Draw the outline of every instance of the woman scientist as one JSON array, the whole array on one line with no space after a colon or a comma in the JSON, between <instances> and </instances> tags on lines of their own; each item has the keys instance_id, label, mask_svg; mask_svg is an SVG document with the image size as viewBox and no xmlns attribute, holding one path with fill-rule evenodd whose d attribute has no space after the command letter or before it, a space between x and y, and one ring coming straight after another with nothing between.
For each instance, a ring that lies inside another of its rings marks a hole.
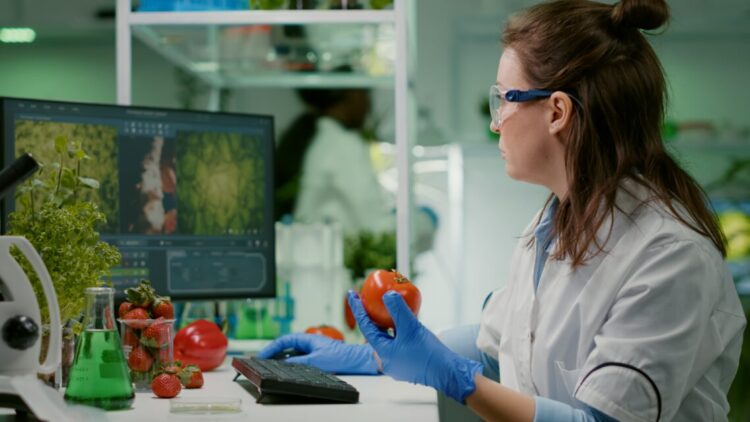
<instances>
[{"instance_id":1,"label":"woman scientist","mask_svg":"<svg viewBox=\"0 0 750 422\"><path fill-rule=\"evenodd\" d=\"M537 5L512 18L505 28L496 84L491 87L492 129L501 135L500 149L512 178L546 186L552 195L518 243L507 285L487 299L478 331L466 330L464 344L456 344L457 335L447 336L447 347L415 319L397 293L387 292L383 298L395 322L395 337L378 330L369 319L356 295L350 293L350 304L369 345L346 345L310 336L293 335L276 340L262 356L291 345L308 354L294 359L337 372L382 372L395 378L434 387L488 420L588 421L725 420L729 408L725 397L736 372L745 320L734 285L723 261L723 237L699 187L666 153L660 135L666 96L664 75L658 59L640 31L659 28L668 20L668 8L664 0L623 0L613 5L581 0L563 0Z\"/></svg>"}]
</instances>

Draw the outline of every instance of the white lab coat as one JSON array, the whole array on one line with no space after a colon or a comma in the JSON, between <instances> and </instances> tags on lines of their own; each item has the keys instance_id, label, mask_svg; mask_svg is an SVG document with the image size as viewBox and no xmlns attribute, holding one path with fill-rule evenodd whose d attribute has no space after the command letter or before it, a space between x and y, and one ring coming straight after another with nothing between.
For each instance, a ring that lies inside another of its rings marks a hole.
<instances>
[{"instance_id":1,"label":"white lab coat","mask_svg":"<svg viewBox=\"0 0 750 422\"><path fill-rule=\"evenodd\" d=\"M304 222L338 222L346 235L365 230L378 232L395 228L395 217L386 204L386 198L372 166L368 146L358 133L346 129L333 119L322 116L318 121L316 134L306 154L302 171L300 191L295 208L295 219Z\"/></svg>"},{"instance_id":2,"label":"white lab coat","mask_svg":"<svg viewBox=\"0 0 750 422\"><path fill-rule=\"evenodd\" d=\"M572 270L568 261L547 260L536 293L533 286L534 250L526 246L529 236L533 236L533 223L519 241L507 285L493 294L483 311L477 345L482 351L498 358L501 383L526 394L543 396L581 408L585 403L621 421L689 420L694 421L726 420L729 407L725 397L737 369L745 318L733 281L720 255L711 242L673 218L662 203L654 199L639 207L640 201L651 196L647 190L630 181L622 184L635 195L620 191L616 202L624 212L617 211L614 219L605 223L599 232L600 241L604 240L611 224L612 231L603 253L576 270Z\"/></svg>"}]
</instances>

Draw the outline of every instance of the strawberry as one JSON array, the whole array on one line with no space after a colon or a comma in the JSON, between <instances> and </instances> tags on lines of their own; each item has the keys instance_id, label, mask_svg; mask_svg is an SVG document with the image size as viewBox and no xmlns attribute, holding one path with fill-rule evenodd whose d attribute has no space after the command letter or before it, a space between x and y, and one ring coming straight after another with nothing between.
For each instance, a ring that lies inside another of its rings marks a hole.
<instances>
[{"instance_id":1,"label":"strawberry","mask_svg":"<svg viewBox=\"0 0 750 422\"><path fill-rule=\"evenodd\" d=\"M157 397L164 398L172 398L178 395L182 388L179 378L173 374L163 373L153 378L151 385L152 390Z\"/></svg>"},{"instance_id":2,"label":"strawberry","mask_svg":"<svg viewBox=\"0 0 750 422\"><path fill-rule=\"evenodd\" d=\"M154 302L152 312L154 318L162 317L166 319L174 319L174 307L169 298L167 297L158 297Z\"/></svg>"},{"instance_id":3,"label":"strawberry","mask_svg":"<svg viewBox=\"0 0 750 422\"><path fill-rule=\"evenodd\" d=\"M146 349L140 346L136 346L130 353L128 357L128 365L131 370L138 372L145 372L149 371L154 361L150 354L146 350Z\"/></svg>"},{"instance_id":4,"label":"strawberry","mask_svg":"<svg viewBox=\"0 0 750 422\"><path fill-rule=\"evenodd\" d=\"M126 314L133 308L133 304L127 301L123 301L120 305L118 309L118 314L119 318L124 319L125 314Z\"/></svg>"},{"instance_id":5,"label":"strawberry","mask_svg":"<svg viewBox=\"0 0 750 422\"><path fill-rule=\"evenodd\" d=\"M152 348L162 348L168 346L170 339L170 324L163 322L163 318L155 321L149 326L142 331L140 342L146 346Z\"/></svg>"},{"instance_id":6,"label":"strawberry","mask_svg":"<svg viewBox=\"0 0 750 422\"><path fill-rule=\"evenodd\" d=\"M139 344L139 340L138 336L134 330L128 327L124 329L124 332L122 340L122 344L125 346L130 346L131 350Z\"/></svg>"},{"instance_id":7,"label":"strawberry","mask_svg":"<svg viewBox=\"0 0 750 422\"><path fill-rule=\"evenodd\" d=\"M182 371L182 365L180 361L168 362L170 361L165 361L165 362L161 367L161 372L176 375L180 376L179 375L180 371Z\"/></svg>"},{"instance_id":8,"label":"strawberry","mask_svg":"<svg viewBox=\"0 0 750 422\"><path fill-rule=\"evenodd\" d=\"M125 320L125 324L132 328L139 329L143 328L148 324L145 320L149 319L148 313L145 309L141 308L134 308L125 314L122 319Z\"/></svg>"},{"instance_id":9,"label":"strawberry","mask_svg":"<svg viewBox=\"0 0 750 422\"><path fill-rule=\"evenodd\" d=\"M181 369L179 375L180 379L185 388L191 389L194 388L201 388L204 383L203 377L200 368L195 365L189 365Z\"/></svg>"}]
</instances>

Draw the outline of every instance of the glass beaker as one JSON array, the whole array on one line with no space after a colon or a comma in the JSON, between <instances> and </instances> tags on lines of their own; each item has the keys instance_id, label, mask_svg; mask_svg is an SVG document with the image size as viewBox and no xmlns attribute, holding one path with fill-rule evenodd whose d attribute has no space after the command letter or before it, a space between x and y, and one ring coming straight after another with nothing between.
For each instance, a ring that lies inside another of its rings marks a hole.
<instances>
[{"instance_id":1,"label":"glass beaker","mask_svg":"<svg viewBox=\"0 0 750 422\"><path fill-rule=\"evenodd\" d=\"M138 319L134 320L118 319L121 324L121 334L124 356L128 364L130 377L136 392L151 391L151 381L164 367L173 363L174 347L174 319L157 318L159 319Z\"/></svg>"},{"instance_id":2,"label":"glass beaker","mask_svg":"<svg viewBox=\"0 0 750 422\"><path fill-rule=\"evenodd\" d=\"M278 337L279 333L279 326L277 322L273 320L272 300L258 299L252 299L245 302L244 306L238 307L237 312L237 321L235 329L235 336L239 339L272 339Z\"/></svg>"},{"instance_id":3,"label":"glass beaker","mask_svg":"<svg viewBox=\"0 0 750 422\"><path fill-rule=\"evenodd\" d=\"M94 287L85 289L86 308L85 306L84 332L80 335L64 398L68 401L109 410L125 409L131 407L135 397L124 356L118 332L116 328L113 309L113 289L108 287Z\"/></svg>"}]
</instances>

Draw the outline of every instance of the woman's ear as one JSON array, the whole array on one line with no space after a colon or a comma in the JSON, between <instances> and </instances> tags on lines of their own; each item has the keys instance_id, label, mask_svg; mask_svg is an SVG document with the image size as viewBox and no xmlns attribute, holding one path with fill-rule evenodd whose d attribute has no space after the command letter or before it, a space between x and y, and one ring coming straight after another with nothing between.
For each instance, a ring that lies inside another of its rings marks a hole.
<instances>
[{"instance_id":1,"label":"woman's ear","mask_svg":"<svg viewBox=\"0 0 750 422\"><path fill-rule=\"evenodd\" d=\"M552 94L548 100L548 106L550 111L549 116L549 131L550 135L558 135L567 129L571 124L574 106L570 97L566 94L560 91L557 91Z\"/></svg>"}]
</instances>

